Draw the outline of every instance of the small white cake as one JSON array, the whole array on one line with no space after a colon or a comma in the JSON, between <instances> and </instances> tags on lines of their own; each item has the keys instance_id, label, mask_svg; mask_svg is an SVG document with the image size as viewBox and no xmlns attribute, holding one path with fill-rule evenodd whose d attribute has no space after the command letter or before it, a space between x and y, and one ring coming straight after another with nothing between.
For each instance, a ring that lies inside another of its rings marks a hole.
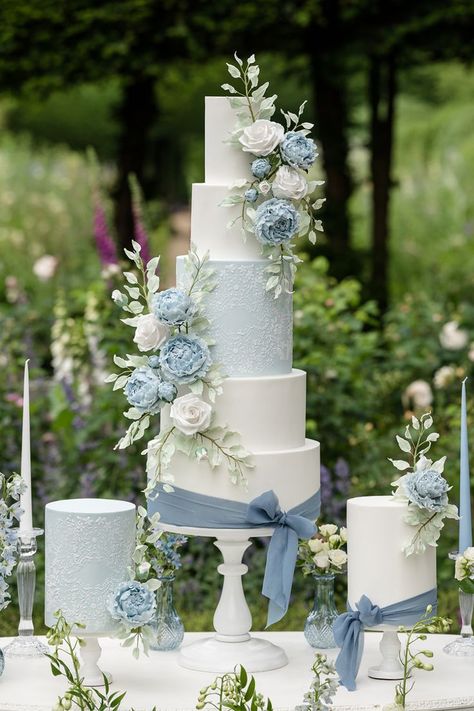
<instances>
[{"instance_id":1,"label":"small white cake","mask_svg":"<svg viewBox=\"0 0 474 711\"><path fill-rule=\"evenodd\" d=\"M348 563L348 602L353 610L363 594L374 604L383 607L408 599L436 588L436 548L430 547L422 554L406 556L402 549L404 544L413 537L417 530L405 523L404 519L407 509L407 504L394 500L393 496L367 496L349 499L347 503Z\"/></svg>"}]
</instances>

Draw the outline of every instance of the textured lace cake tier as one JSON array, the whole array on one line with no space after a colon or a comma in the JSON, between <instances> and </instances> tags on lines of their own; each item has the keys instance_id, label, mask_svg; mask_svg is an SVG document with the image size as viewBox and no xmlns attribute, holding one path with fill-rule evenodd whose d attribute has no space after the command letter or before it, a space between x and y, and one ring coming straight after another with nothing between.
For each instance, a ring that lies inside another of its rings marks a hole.
<instances>
[{"instance_id":1,"label":"textured lace cake tier","mask_svg":"<svg viewBox=\"0 0 474 711\"><path fill-rule=\"evenodd\" d=\"M204 311L211 323L209 334L215 344L212 348L212 355L214 362L219 363L224 374L229 377L253 377L263 375L281 375L290 373L292 369L292 297L286 293L276 300L265 289L267 275L264 271L266 263L261 261L249 262L232 262L211 260L209 265L214 271L216 287L206 298ZM185 272L183 257L177 259L177 283L184 286Z\"/></svg>"},{"instance_id":2,"label":"textured lace cake tier","mask_svg":"<svg viewBox=\"0 0 474 711\"><path fill-rule=\"evenodd\" d=\"M415 534L416 528L405 523L404 518L407 512L407 506L404 502L395 501L392 496L368 496L349 499L347 505L348 551L348 600L353 610L362 595L367 595L372 602L381 608L413 597L436 587L436 548L430 547L422 554L406 556L402 549L405 543L409 542Z\"/></svg>"}]
</instances>

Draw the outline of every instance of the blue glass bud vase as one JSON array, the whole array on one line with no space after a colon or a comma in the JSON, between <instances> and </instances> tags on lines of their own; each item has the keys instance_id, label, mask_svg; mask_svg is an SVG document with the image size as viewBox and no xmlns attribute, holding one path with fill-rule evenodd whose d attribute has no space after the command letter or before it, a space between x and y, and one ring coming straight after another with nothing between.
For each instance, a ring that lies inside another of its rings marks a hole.
<instances>
[{"instance_id":1,"label":"blue glass bud vase","mask_svg":"<svg viewBox=\"0 0 474 711\"><path fill-rule=\"evenodd\" d=\"M1 648L0 649L0 677L1 677L4 670L5 666L4 654Z\"/></svg>"},{"instance_id":2,"label":"blue glass bud vase","mask_svg":"<svg viewBox=\"0 0 474 711\"><path fill-rule=\"evenodd\" d=\"M174 577L160 577L161 585L156 594L157 608L155 618L150 624L154 634L154 640L150 645L151 649L157 651L169 651L177 649L182 644L184 633L184 625L174 606L173 595L173 589Z\"/></svg>"},{"instance_id":3,"label":"blue glass bud vase","mask_svg":"<svg viewBox=\"0 0 474 711\"><path fill-rule=\"evenodd\" d=\"M334 600L334 582L335 578L334 574L314 574L315 588L315 595L313 608L309 614L306 620L304 631L305 638L312 647L319 649L333 648L336 647L332 628L334 621L338 615Z\"/></svg>"}]
</instances>

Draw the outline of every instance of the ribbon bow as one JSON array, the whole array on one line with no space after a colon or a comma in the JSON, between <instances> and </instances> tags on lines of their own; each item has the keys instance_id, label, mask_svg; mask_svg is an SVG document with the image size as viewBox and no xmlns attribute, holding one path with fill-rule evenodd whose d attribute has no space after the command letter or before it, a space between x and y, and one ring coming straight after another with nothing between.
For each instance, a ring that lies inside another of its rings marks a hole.
<instances>
[{"instance_id":1,"label":"ribbon bow","mask_svg":"<svg viewBox=\"0 0 474 711\"><path fill-rule=\"evenodd\" d=\"M364 641L364 628L374 627L383 623L395 626L404 625L412 625L423 615L428 605L432 605L434 614L436 614L437 599L436 588L383 608L373 604L367 596L363 595L356 605L356 610L352 610L349 605L348 612L339 615L334 622L333 631L336 643L341 649L336 661L336 669L339 675L341 683L350 691L356 690L356 679L359 669L363 651Z\"/></svg>"},{"instance_id":2,"label":"ribbon bow","mask_svg":"<svg viewBox=\"0 0 474 711\"><path fill-rule=\"evenodd\" d=\"M314 523L298 513L293 509L286 513L281 510L277 496L273 491L267 491L250 502L247 511L246 520L250 525L276 527L269 545L262 591L263 595L269 599L267 627L275 623L284 616L288 608L297 556L298 546L298 539L310 539L316 531L316 527Z\"/></svg>"}]
</instances>

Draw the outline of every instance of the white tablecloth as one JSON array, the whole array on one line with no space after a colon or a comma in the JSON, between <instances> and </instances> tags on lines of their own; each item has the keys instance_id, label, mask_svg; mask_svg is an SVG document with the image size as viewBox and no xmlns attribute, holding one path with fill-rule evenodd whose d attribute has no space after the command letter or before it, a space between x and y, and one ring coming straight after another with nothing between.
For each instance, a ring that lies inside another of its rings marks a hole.
<instances>
[{"instance_id":1,"label":"white tablecloth","mask_svg":"<svg viewBox=\"0 0 474 711\"><path fill-rule=\"evenodd\" d=\"M152 652L149 658L142 656L138 662L132 658L130 650L121 648L116 640L103 639L101 643L103 648L101 668L112 673L114 680L114 689L128 692L124 709L132 707L137 711L150 711L154 705L161 711L187 711L195 708L199 689L211 682L215 674L189 671L177 666L177 652ZM474 709L474 659L448 657L441 649L452 637L434 635L424 645L435 652L433 672L417 672L415 688L410 695L410 709L444 710L449 709ZM279 670L256 674L257 689L271 698L276 709L292 709L300 702L311 681L311 667L315 651L306 642L301 632L258 633L258 636L269 639L284 648L289 658L289 665ZM64 688L63 680L51 677L48 660L19 661L7 658L5 671L0 680L0 711L49 711ZM380 633L366 634L365 650L358 681L358 691L348 693L343 687L337 692L334 708L338 711L365 711L379 708L393 700L395 682L368 679L367 668L376 664L379 658L378 645ZM196 632L185 635L185 644L205 636ZM8 640L0 638L0 647L5 646ZM334 657L337 649L328 653Z\"/></svg>"}]
</instances>

